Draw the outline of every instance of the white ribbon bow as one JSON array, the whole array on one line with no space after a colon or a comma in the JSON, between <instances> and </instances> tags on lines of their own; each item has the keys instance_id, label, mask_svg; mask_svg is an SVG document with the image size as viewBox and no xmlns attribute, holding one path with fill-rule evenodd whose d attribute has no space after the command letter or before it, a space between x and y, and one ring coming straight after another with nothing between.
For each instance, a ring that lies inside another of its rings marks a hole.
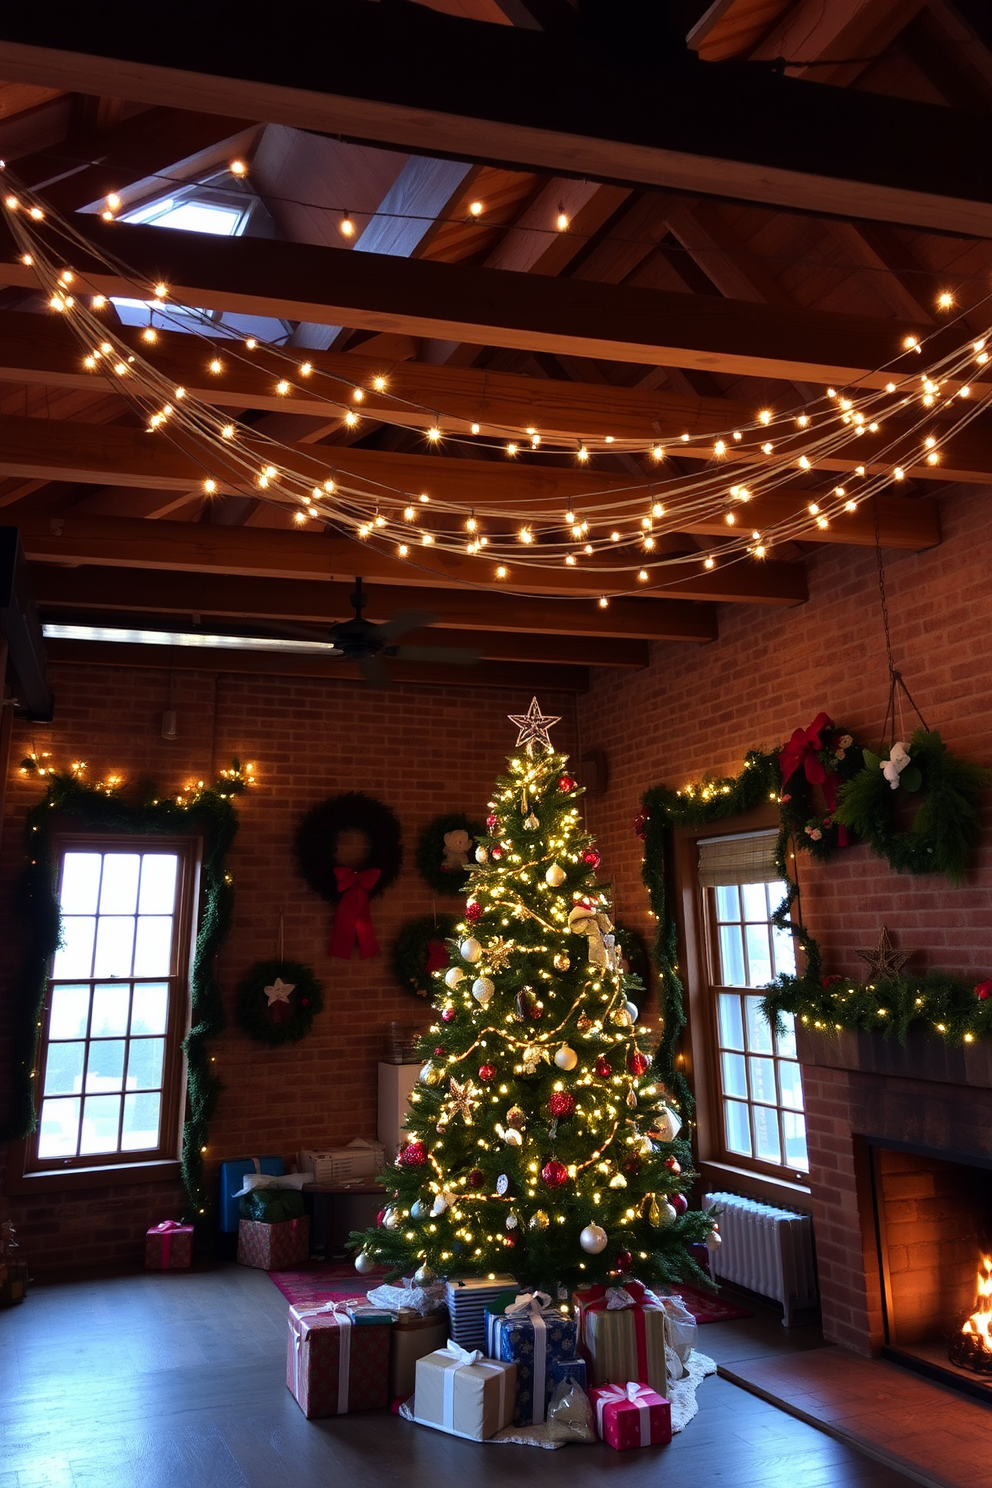
<instances>
[{"instance_id":1,"label":"white ribbon bow","mask_svg":"<svg viewBox=\"0 0 992 1488\"><path fill-rule=\"evenodd\" d=\"M552 1309L552 1302L549 1294L539 1291L518 1294L513 1302L506 1305L504 1312L507 1317L520 1319L543 1313Z\"/></svg>"},{"instance_id":2,"label":"white ribbon bow","mask_svg":"<svg viewBox=\"0 0 992 1488\"><path fill-rule=\"evenodd\" d=\"M483 1361L486 1356L481 1349L467 1350L453 1340L449 1339L445 1348L437 1351L457 1361L460 1367L471 1365Z\"/></svg>"},{"instance_id":3,"label":"white ribbon bow","mask_svg":"<svg viewBox=\"0 0 992 1488\"><path fill-rule=\"evenodd\" d=\"M650 1388L637 1382L628 1382L625 1386L607 1385L597 1397L596 1408L599 1433L602 1438L605 1408L609 1404L630 1402L636 1406L638 1411L641 1445L646 1446L651 1444L651 1433L650 1404L644 1397L654 1393Z\"/></svg>"},{"instance_id":4,"label":"white ribbon bow","mask_svg":"<svg viewBox=\"0 0 992 1488\"><path fill-rule=\"evenodd\" d=\"M889 783L891 790L898 790L900 782L899 778L902 771L910 764L911 760L902 742L895 742L890 749L888 760L880 761L880 766L884 777Z\"/></svg>"},{"instance_id":5,"label":"white ribbon bow","mask_svg":"<svg viewBox=\"0 0 992 1488\"><path fill-rule=\"evenodd\" d=\"M607 1288L607 1310L618 1310L636 1306L635 1298L622 1287Z\"/></svg>"}]
</instances>

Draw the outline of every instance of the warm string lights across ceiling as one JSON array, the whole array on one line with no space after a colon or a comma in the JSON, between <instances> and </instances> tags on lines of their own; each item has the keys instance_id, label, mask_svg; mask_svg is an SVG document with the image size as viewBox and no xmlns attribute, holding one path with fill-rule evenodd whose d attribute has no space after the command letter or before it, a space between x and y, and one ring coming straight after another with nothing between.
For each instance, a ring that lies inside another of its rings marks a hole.
<instances>
[{"instance_id":1,"label":"warm string lights across ceiling","mask_svg":"<svg viewBox=\"0 0 992 1488\"><path fill-rule=\"evenodd\" d=\"M152 360L158 335L151 314L193 330L204 346L205 370L222 381L230 364L257 367L260 348L275 369L273 391L282 397L299 391L356 430L364 418L409 428L410 412L432 415L424 436L429 448L460 443L459 420L390 393L386 375L374 376L367 387L331 373L283 348L228 334L218 346L217 328L204 314L173 299L166 283L145 284L140 275L88 241L75 223L60 217L8 173L2 205L24 262L32 267L54 313L62 316L80 344L83 366L112 384L151 432L170 439L201 467L203 495L249 494L290 512L298 527L318 522L407 562L422 564L429 549L479 558L478 584L512 584L514 569L583 570L590 587L603 590L598 602L651 585L652 579L678 583L679 569L763 559L775 544L827 529L878 492L900 486L909 468L938 465L945 445L992 402L992 385L982 379L991 356L992 330L927 363L923 337L910 336L895 350L885 388L828 389L823 396L785 414L762 408L751 422L712 434L712 460L695 476L667 475L666 457L694 439L687 431L667 442L543 435L537 426L501 431L492 443L493 426L471 425L472 441L507 457L572 454L580 468L595 454L623 454L645 458L657 474L632 476L628 486L588 490L565 511L518 509L509 501L448 500L334 469L332 448L313 447L312 456L233 419L165 376ZM147 353L137 354L108 321L106 294L68 263L77 253L92 259L150 305L150 324L141 335ZM709 551L671 553L668 537L700 521L722 521L727 536ZM796 504L789 516L760 528L748 521L749 502L786 488ZM870 460L858 458L864 434L875 436ZM819 476L823 488L797 491L794 482ZM833 474L825 481L821 465L829 459ZM377 396L388 397L394 408L377 406Z\"/></svg>"}]
</instances>

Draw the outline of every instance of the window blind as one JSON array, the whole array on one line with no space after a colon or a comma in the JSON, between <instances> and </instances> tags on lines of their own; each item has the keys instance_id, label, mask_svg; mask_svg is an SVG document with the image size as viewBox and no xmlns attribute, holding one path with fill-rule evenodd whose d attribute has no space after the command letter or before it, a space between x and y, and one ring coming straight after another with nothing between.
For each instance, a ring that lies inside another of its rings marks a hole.
<instances>
[{"instance_id":1,"label":"window blind","mask_svg":"<svg viewBox=\"0 0 992 1488\"><path fill-rule=\"evenodd\" d=\"M775 850L777 835L774 831L755 834L740 834L701 840L697 843L699 852L698 873L700 885L705 888L723 885L780 881L781 876L775 865Z\"/></svg>"}]
</instances>

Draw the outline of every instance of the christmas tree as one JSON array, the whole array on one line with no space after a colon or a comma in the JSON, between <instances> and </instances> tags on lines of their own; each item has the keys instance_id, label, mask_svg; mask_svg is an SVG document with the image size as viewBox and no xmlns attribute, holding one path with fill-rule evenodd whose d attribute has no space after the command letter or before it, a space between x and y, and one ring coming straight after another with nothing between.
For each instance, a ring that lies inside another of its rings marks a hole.
<instances>
[{"instance_id":1,"label":"christmas tree","mask_svg":"<svg viewBox=\"0 0 992 1488\"><path fill-rule=\"evenodd\" d=\"M684 1194L693 1177L689 1145L677 1139L680 1121L644 1050L632 998L642 984L624 972L609 916L609 897L595 880L600 857L582 822L577 802L582 790L548 739L554 718L542 717L535 698L527 715L510 716L520 731L508 774L498 779L470 878L464 917L457 927L448 970L435 973L437 1020L420 1045L425 1062L406 1121L410 1137L383 1178L391 1197L377 1227L359 1236L358 1270L388 1262L394 1275L478 1275L510 1271L523 1283L549 1290L628 1277L664 1284L701 1276L686 1247L709 1236L712 1224L702 1212L688 1212Z\"/></svg>"}]
</instances>

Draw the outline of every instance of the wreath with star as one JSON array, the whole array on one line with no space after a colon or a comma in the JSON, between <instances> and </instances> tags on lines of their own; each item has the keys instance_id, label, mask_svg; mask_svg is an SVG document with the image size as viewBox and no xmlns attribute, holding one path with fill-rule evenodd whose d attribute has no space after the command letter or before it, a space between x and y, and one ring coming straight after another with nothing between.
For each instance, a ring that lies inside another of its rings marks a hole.
<instances>
[{"instance_id":1,"label":"wreath with star","mask_svg":"<svg viewBox=\"0 0 992 1488\"><path fill-rule=\"evenodd\" d=\"M394 976L403 989L423 998L429 998L434 990L433 973L448 968L450 957L447 942L454 935L458 917L448 914L422 916L409 922L401 928L391 950L391 965Z\"/></svg>"},{"instance_id":2,"label":"wreath with star","mask_svg":"<svg viewBox=\"0 0 992 1488\"><path fill-rule=\"evenodd\" d=\"M336 903L341 897L334 870L338 865L338 841L345 831L361 832L366 839L367 847L361 862L349 865L357 871L376 868L379 872L378 881L367 891L370 898L377 896L394 883L402 865L402 831L399 819L393 810L382 802L362 792L347 792L327 798L309 810L297 826L294 845L299 865L309 887L326 900Z\"/></svg>"},{"instance_id":3,"label":"wreath with star","mask_svg":"<svg viewBox=\"0 0 992 1488\"><path fill-rule=\"evenodd\" d=\"M453 812L436 817L423 829L418 838L416 852L416 866L418 872L435 894L448 897L461 897L467 892L466 873L474 858L475 842L487 834L484 825L462 813ZM446 864L445 858L452 855L447 851L446 836L458 831L466 832L470 840L469 864L465 866Z\"/></svg>"},{"instance_id":4,"label":"wreath with star","mask_svg":"<svg viewBox=\"0 0 992 1488\"><path fill-rule=\"evenodd\" d=\"M300 1041L310 1032L315 1015L323 1010L323 987L310 967L294 961L272 959L256 963L245 975L238 987L238 1016L240 1025L251 1038L273 1047Z\"/></svg>"}]
</instances>

